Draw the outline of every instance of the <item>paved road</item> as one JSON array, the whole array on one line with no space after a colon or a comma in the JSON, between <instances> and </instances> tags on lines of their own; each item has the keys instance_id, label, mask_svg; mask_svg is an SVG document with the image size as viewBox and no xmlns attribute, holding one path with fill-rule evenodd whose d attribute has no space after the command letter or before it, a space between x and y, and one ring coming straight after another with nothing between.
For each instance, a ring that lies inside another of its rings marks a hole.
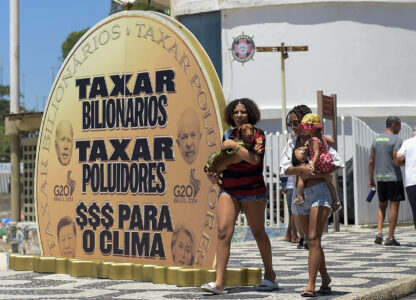
<instances>
[{"instance_id":1,"label":"paved road","mask_svg":"<svg viewBox=\"0 0 416 300\"><path fill-rule=\"evenodd\" d=\"M280 238L272 238L274 264L281 288L279 291L270 293L258 292L252 287L227 288L227 295L217 296L209 296L196 288L181 288L169 285L160 285L131 281L115 281L104 279L74 278L64 274L42 274L31 272L0 271L0 299L125 299L268 299L300 299L299 293L305 286L307 282L307 259L308 251L296 249L296 245L284 241ZM402 247L388 247L374 244L374 229L367 229L352 227L341 227L341 232L326 234L323 238L323 245L325 250L329 272L332 277L333 295L320 297L317 299L333 299L350 293L362 291L374 286L391 282L402 277L416 274L416 232L413 226L397 228L396 239L402 243ZM254 241L232 243L232 252L229 267L254 267L261 266L261 259ZM321 280L318 279L317 289Z\"/></svg>"}]
</instances>

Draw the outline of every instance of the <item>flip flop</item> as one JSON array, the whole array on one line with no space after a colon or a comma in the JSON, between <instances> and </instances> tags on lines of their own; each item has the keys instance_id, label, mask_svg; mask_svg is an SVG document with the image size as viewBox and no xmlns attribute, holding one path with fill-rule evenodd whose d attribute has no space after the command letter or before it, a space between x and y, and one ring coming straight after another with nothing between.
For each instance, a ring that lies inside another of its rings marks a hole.
<instances>
[{"instance_id":1,"label":"flip flop","mask_svg":"<svg viewBox=\"0 0 416 300\"><path fill-rule=\"evenodd\" d=\"M203 291L218 295L226 294L227 293L226 290L222 290L218 289L215 282L209 282L209 283L201 285L201 290L203 290Z\"/></svg>"},{"instance_id":2,"label":"flip flop","mask_svg":"<svg viewBox=\"0 0 416 300\"><path fill-rule=\"evenodd\" d=\"M306 290L302 291L300 295L303 297L317 297L317 295L315 291L311 290Z\"/></svg>"},{"instance_id":3,"label":"flip flop","mask_svg":"<svg viewBox=\"0 0 416 300\"><path fill-rule=\"evenodd\" d=\"M323 294L331 294L332 292L331 287L328 286L326 287L321 286L319 290L318 289L318 293Z\"/></svg>"},{"instance_id":4,"label":"flip flop","mask_svg":"<svg viewBox=\"0 0 416 300\"><path fill-rule=\"evenodd\" d=\"M265 279L264 278L260 284L255 286L258 292L259 291L271 291L278 290L279 288L277 281L272 282L269 280Z\"/></svg>"}]
</instances>

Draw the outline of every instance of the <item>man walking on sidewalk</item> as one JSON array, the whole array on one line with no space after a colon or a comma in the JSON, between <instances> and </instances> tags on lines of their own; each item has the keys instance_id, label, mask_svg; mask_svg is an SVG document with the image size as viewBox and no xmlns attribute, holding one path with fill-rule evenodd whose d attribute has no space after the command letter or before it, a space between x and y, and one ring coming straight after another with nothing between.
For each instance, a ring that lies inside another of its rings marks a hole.
<instances>
[{"instance_id":1,"label":"man walking on sidewalk","mask_svg":"<svg viewBox=\"0 0 416 300\"><path fill-rule=\"evenodd\" d=\"M413 128L413 137L409 139L404 141L402 145L397 154L395 161L396 165L405 165L405 184L409 202L411 206L413 215L413 222L416 230L416 125Z\"/></svg>"},{"instance_id":2,"label":"man walking on sidewalk","mask_svg":"<svg viewBox=\"0 0 416 300\"><path fill-rule=\"evenodd\" d=\"M397 223L400 201L405 200L402 175L400 168L394 165L394 161L398 151L402 144L402 140L397 135L401 129L401 120L397 117L391 116L386 119L386 128L385 132L374 139L371 149L369 165L369 186L375 186L374 175L377 182L377 190L379 199L378 218L377 226L378 232L375 239L375 243L382 244L383 240L382 227L385 217L388 202L390 201L390 210L388 219L389 223L388 239L387 237L383 245L390 246L401 246L394 238L394 233Z\"/></svg>"}]
</instances>

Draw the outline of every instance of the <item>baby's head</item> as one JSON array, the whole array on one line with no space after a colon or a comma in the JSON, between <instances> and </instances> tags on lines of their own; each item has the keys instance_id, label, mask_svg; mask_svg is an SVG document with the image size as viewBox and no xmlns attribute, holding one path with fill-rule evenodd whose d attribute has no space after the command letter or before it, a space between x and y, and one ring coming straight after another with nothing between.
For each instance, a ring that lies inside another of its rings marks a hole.
<instances>
[{"instance_id":1,"label":"baby's head","mask_svg":"<svg viewBox=\"0 0 416 300\"><path fill-rule=\"evenodd\" d=\"M308 147L307 145L303 145L295 149L295 155L297 160L301 163L302 163L307 161L308 153Z\"/></svg>"},{"instance_id":2,"label":"baby's head","mask_svg":"<svg viewBox=\"0 0 416 300\"><path fill-rule=\"evenodd\" d=\"M300 125L303 128L301 129L307 133L305 134L310 134L318 130L321 131L323 130L323 127L321 123L319 115L312 113L307 113L303 118Z\"/></svg>"}]
</instances>

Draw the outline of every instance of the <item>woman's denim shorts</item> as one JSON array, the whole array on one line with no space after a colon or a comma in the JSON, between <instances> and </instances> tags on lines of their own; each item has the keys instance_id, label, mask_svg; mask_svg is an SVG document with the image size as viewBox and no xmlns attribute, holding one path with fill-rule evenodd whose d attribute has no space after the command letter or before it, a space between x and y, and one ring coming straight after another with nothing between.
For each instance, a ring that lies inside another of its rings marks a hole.
<instances>
[{"instance_id":1,"label":"woman's denim shorts","mask_svg":"<svg viewBox=\"0 0 416 300\"><path fill-rule=\"evenodd\" d=\"M262 195L246 196L239 196L231 194L226 191L222 189L221 190L219 194L220 196L223 192L224 193L228 195L232 198L234 198L238 200L238 202L247 201L258 201L267 199L267 193Z\"/></svg>"},{"instance_id":2,"label":"woman's denim shorts","mask_svg":"<svg viewBox=\"0 0 416 300\"><path fill-rule=\"evenodd\" d=\"M332 199L330 191L326 183L322 181L322 183L304 189L304 198L305 202L300 205L294 205L292 202L292 212L297 215L308 215L313 207L323 206L327 207L331 210L333 200Z\"/></svg>"}]
</instances>

